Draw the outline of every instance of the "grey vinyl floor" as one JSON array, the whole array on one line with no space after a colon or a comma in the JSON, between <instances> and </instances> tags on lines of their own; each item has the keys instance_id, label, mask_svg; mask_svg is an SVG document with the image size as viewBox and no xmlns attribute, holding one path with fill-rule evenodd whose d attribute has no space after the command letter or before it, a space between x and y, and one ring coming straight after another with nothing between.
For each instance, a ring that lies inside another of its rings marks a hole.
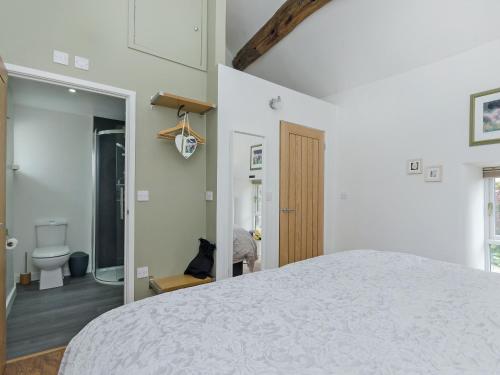
<instances>
[{"instance_id":1,"label":"grey vinyl floor","mask_svg":"<svg viewBox=\"0 0 500 375\"><path fill-rule=\"evenodd\" d=\"M7 321L7 355L9 359L46 350L57 347L67 345L72 338L93 319L106 312L123 304L123 286L115 286L98 284L90 274L82 278L65 277L63 287L40 291L38 282L33 282L28 286L17 285L17 294Z\"/></svg>"}]
</instances>

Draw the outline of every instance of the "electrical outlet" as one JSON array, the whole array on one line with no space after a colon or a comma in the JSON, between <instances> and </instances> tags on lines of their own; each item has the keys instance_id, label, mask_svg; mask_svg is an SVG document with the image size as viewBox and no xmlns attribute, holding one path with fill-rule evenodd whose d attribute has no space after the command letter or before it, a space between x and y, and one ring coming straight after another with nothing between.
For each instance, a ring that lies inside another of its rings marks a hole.
<instances>
[{"instance_id":1,"label":"electrical outlet","mask_svg":"<svg viewBox=\"0 0 500 375\"><path fill-rule=\"evenodd\" d=\"M82 70L89 70L89 59L79 56L75 56L74 63L75 68L81 69Z\"/></svg>"},{"instance_id":2,"label":"electrical outlet","mask_svg":"<svg viewBox=\"0 0 500 375\"><path fill-rule=\"evenodd\" d=\"M137 278L140 279L148 278L149 276L149 270L147 266L143 267L138 267L137 270Z\"/></svg>"},{"instance_id":3,"label":"electrical outlet","mask_svg":"<svg viewBox=\"0 0 500 375\"><path fill-rule=\"evenodd\" d=\"M149 191L137 191L137 201L141 202L145 202L150 200L149 193Z\"/></svg>"},{"instance_id":4,"label":"electrical outlet","mask_svg":"<svg viewBox=\"0 0 500 375\"><path fill-rule=\"evenodd\" d=\"M53 50L53 62L56 63L64 65L69 65L69 57L68 53L56 50Z\"/></svg>"}]
</instances>

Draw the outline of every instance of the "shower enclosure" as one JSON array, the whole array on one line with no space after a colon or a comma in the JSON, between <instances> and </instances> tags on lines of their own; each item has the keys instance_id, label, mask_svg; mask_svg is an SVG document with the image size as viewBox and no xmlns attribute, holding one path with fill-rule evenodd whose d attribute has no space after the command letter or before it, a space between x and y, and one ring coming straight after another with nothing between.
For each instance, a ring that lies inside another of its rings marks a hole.
<instances>
[{"instance_id":1,"label":"shower enclosure","mask_svg":"<svg viewBox=\"0 0 500 375\"><path fill-rule=\"evenodd\" d=\"M102 130L96 127L94 131L94 151L93 155L94 185L93 248L93 272L96 280L103 283L123 285L124 277L124 246L125 212L125 131L124 127Z\"/></svg>"}]
</instances>

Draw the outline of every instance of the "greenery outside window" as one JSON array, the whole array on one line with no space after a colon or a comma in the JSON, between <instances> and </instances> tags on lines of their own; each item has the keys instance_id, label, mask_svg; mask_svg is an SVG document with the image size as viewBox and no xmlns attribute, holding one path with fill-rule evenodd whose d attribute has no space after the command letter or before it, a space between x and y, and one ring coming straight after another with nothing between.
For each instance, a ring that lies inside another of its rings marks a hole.
<instances>
[{"instance_id":1,"label":"greenery outside window","mask_svg":"<svg viewBox=\"0 0 500 375\"><path fill-rule=\"evenodd\" d=\"M485 232L486 234L486 270L488 271L500 273L500 178L486 178L486 193L487 227Z\"/></svg>"}]
</instances>

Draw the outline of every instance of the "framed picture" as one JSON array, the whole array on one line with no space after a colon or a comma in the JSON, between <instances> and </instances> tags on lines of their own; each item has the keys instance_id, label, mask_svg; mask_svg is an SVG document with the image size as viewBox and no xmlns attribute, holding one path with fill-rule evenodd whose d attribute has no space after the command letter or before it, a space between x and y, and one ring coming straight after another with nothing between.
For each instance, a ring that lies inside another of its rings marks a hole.
<instances>
[{"instance_id":1,"label":"framed picture","mask_svg":"<svg viewBox=\"0 0 500 375\"><path fill-rule=\"evenodd\" d=\"M410 175L418 174L422 174L423 172L423 163L422 159L415 159L411 160L408 160L407 165L407 173Z\"/></svg>"},{"instance_id":2,"label":"framed picture","mask_svg":"<svg viewBox=\"0 0 500 375\"><path fill-rule=\"evenodd\" d=\"M474 146L500 143L500 88L498 89L492 90L471 95L470 124L470 132L469 136L470 140L470 146Z\"/></svg>"},{"instance_id":3,"label":"framed picture","mask_svg":"<svg viewBox=\"0 0 500 375\"><path fill-rule=\"evenodd\" d=\"M259 145L255 145L251 146L250 155L250 170L261 170L263 166L263 145L261 144Z\"/></svg>"},{"instance_id":4,"label":"framed picture","mask_svg":"<svg viewBox=\"0 0 500 375\"><path fill-rule=\"evenodd\" d=\"M427 167L425 170L425 181L428 182L441 182L442 180L442 174L443 170L442 166L430 166L432 167Z\"/></svg>"}]
</instances>

